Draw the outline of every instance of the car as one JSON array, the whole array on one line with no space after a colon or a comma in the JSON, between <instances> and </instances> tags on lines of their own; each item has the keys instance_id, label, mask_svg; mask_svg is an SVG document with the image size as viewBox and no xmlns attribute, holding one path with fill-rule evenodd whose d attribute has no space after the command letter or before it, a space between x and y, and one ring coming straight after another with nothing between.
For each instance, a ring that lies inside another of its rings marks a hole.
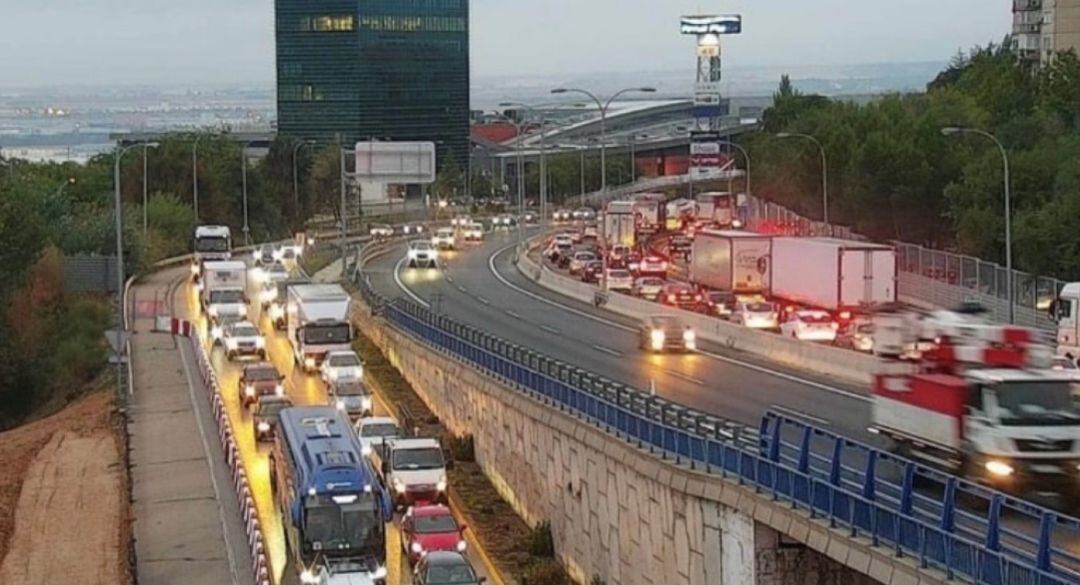
<instances>
[{"instance_id":1,"label":"car","mask_svg":"<svg viewBox=\"0 0 1080 585\"><path fill-rule=\"evenodd\" d=\"M363 380L363 362L355 352L350 350L328 351L320 367L320 374L323 381L330 385L350 381L355 381L359 382Z\"/></svg>"},{"instance_id":2,"label":"car","mask_svg":"<svg viewBox=\"0 0 1080 585\"><path fill-rule=\"evenodd\" d=\"M520 217L523 224L530 225L534 225L539 223L539 214L535 212L530 211L525 213Z\"/></svg>"},{"instance_id":3,"label":"car","mask_svg":"<svg viewBox=\"0 0 1080 585\"><path fill-rule=\"evenodd\" d=\"M414 585L479 585L487 582L486 577L479 577L468 561L461 553L454 551L437 551L424 556L416 566L413 579Z\"/></svg>"},{"instance_id":4,"label":"car","mask_svg":"<svg viewBox=\"0 0 1080 585\"><path fill-rule=\"evenodd\" d=\"M463 238L467 241L478 242L484 240L484 225L478 222L474 222L462 228Z\"/></svg>"},{"instance_id":5,"label":"car","mask_svg":"<svg viewBox=\"0 0 1080 585\"><path fill-rule=\"evenodd\" d=\"M666 277L668 269L668 262L659 256L649 254L640 260L637 271L640 276L651 276Z\"/></svg>"},{"instance_id":6,"label":"car","mask_svg":"<svg viewBox=\"0 0 1080 585\"><path fill-rule=\"evenodd\" d=\"M730 322L754 329L774 330L779 328L779 311L777 305L771 302L754 300L737 302L732 310Z\"/></svg>"},{"instance_id":7,"label":"car","mask_svg":"<svg viewBox=\"0 0 1080 585\"><path fill-rule=\"evenodd\" d=\"M655 277L641 277L635 280L631 295L649 300L657 300L662 293L665 284L662 279Z\"/></svg>"},{"instance_id":8,"label":"car","mask_svg":"<svg viewBox=\"0 0 1080 585\"><path fill-rule=\"evenodd\" d=\"M568 264L568 268L571 275L579 275L583 269L586 263L598 260L597 256L594 252L588 251L576 251L570 258Z\"/></svg>"},{"instance_id":9,"label":"car","mask_svg":"<svg viewBox=\"0 0 1080 585\"><path fill-rule=\"evenodd\" d=\"M696 331L685 324L678 318L670 315L652 315L646 317L639 328L639 348L652 352L679 351L694 351L697 347Z\"/></svg>"},{"instance_id":10,"label":"car","mask_svg":"<svg viewBox=\"0 0 1080 585\"><path fill-rule=\"evenodd\" d=\"M585 264L580 275L582 281L588 283L597 283L600 281L600 277L604 269L604 263L600 260L595 260Z\"/></svg>"},{"instance_id":11,"label":"car","mask_svg":"<svg viewBox=\"0 0 1080 585\"><path fill-rule=\"evenodd\" d=\"M281 262L274 262L259 269L255 274L255 278L260 284L259 300L261 307L265 310L269 305L273 301L277 298L278 292L278 283L289 280L291 272Z\"/></svg>"},{"instance_id":12,"label":"car","mask_svg":"<svg viewBox=\"0 0 1080 585\"><path fill-rule=\"evenodd\" d=\"M616 245L611 247L608 253L608 264L613 267L626 268L626 259L632 250L627 246L623 245Z\"/></svg>"},{"instance_id":13,"label":"car","mask_svg":"<svg viewBox=\"0 0 1080 585\"><path fill-rule=\"evenodd\" d=\"M394 505L402 509L412 505L427 503L447 503L447 463L439 442L433 438L385 439L382 449L373 450L371 457L381 472L384 483L392 489Z\"/></svg>"},{"instance_id":14,"label":"car","mask_svg":"<svg viewBox=\"0 0 1080 585\"><path fill-rule=\"evenodd\" d=\"M874 354L874 323L862 321L863 322L851 322L837 331L836 344L843 347L848 347L856 351Z\"/></svg>"},{"instance_id":15,"label":"car","mask_svg":"<svg viewBox=\"0 0 1080 585\"><path fill-rule=\"evenodd\" d=\"M572 219L576 220L587 221L596 219L596 211L589 207L579 207L572 212Z\"/></svg>"},{"instance_id":16,"label":"car","mask_svg":"<svg viewBox=\"0 0 1080 585\"><path fill-rule=\"evenodd\" d=\"M253 254L253 258L256 266L268 265L275 262L275 247L270 244L263 244L254 250Z\"/></svg>"},{"instance_id":17,"label":"car","mask_svg":"<svg viewBox=\"0 0 1080 585\"><path fill-rule=\"evenodd\" d=\"M471 217L467 215L460 215L462 216L457 216L451 219L451 226L456 227L463 227L474 222Z\"/></svg>"},{"instance_id":18,"label":"car","mask_svg":"<svg viewBox=\"0 0 1080 585\"><path fill-rule=\"evenodd\" d=\"M394 236L394 231L393 227L387 224L373 224L369 229L369 235L374 238L388 238Z\"/></svg>"},{"instance_id":19,"label":"car","mask_svg":"<svg viewBox=\"0 0 1080 585\"><path fill-rule=\"evenodd\" d=\"M701 307L703 302L703 297L701 293L697 291L689 284L680 282L673 282L665 284L659 299L662 304L690 310L695 310Z\"/></svg>"},{"instance_id":20,"label":"car","mask_svg":"<svg viewBox=\"0 0 1080 585\"><path fill-rule=\"evenodd\" d=\"M589 239L596 240L599 236L599 230L597 225L593 223L594 224L587 224L582 228L581 233L583 239Z\"/></svg>"},{"instance_id":21,"label":"car","mask_svg":"<svg viewBox=\"0 0 1080 585\"><path fill-rule=\"evenodd\" d=\"M610 291L619 291L631 293L633 288L633 277L630 272L624 269L616 268L609 268L606 272L605 277L606 289Z\"/></svg>"},{"instance_id":22,"label":"car","mask_svg":"<svg viewBox=\"0 0 1080 585\"><path fill-rule=\"evenodd\" d=\"M222 328L222 344L226 351L227 358L231 361L241 357L256 357L262 360L266 359L266 340L254 324L248 321L232 321Z\"/></svg>"},{"instance_id":23,"label":"car","mask_svg":"<svg viewBox=\"0 0 1080 585\"><path fill-rule=\"evenodd\" d=\"M1057 374L1062 374L1071 379L1080 381L1080 369L1074 360L1066 356L1055 356L1051 358L1050 369L1054 370Z\"/></svg>"},{"instance_id":24,"label":"car","mask_svg":"<svg viewBox=\"0 0 1080 585\"><path fill-rule=\"evenodd\" d=\"M568 233L572 242L575 244L579 244L583 242L584 238L583 230L576 230Z\"/></svg>"},{"instance_id":25,"label":"car","mask_svg":"<svg viewBox=\"0 0 1080 585\"><path fill-rule=\"evenodd\" d=\"M273 257L275 261L284 263L288 265L296 262L301 253L299 246L290 244L286 245L282 245L273 252Z\"/></svg>"},{"instance_id":26,"label":"car","mask_svg":"<svg viewBox=\"0 0 1080 585\"><path fill-rule=\"evenodd\" d=\"M414 240L408 243L407 258L408 267L413 268L423 267L426 268L434 268L437 264L437 252L433 245L429 242L424 240Z\"/></svg>"},{"instance_id":27,"label":"car","mask_svg":"<svg viewBox=\"0 0 1080 585\"><path fill-rule=\"evenodd\" d=\"M782 335L803 341L816 341L835 342L839 326L830 313L825 311L804 309L790 312L780 327Z\"/></svg>"},{"instance_id":28,"label":"car","mask_svg":"<svg viewBox=\"0 0 1080 585\"><path fill-rule=\"evenodd\" d=\"M638 275L642 259L642 254L636 250L630 248L630 251L624 256L623 261L627 269L633 273Z\"/></svg>"},{"instance_id":29,"label":"car","mask_svg":"<svg viewBox=\"0 0 1080 585\"><path fill-rule=\"evenodd\" d=\"M707 314L717 317L726 318L730 317L736 302L736 297L731 291L725 291L710 290L703 292L704 309Z\"/></svg>"},{"instance_id":30,"label":"car","mask_svg":"<svg viewBox=\"0 0 1080 585\"><path fill-rule=\"evenodd\" d=\"M438 228L430 241L435 248L442 250L453 250L455 247L455 233L453 228Z\"/></svg>"},{"instance_id":31,"label":"car","mask_svg":"<svg viewBox=\"0 0 1080 585\"><path fill-rule=\"evenodd\" d=\"M271 395L259 397L255 404L255 408L253 412L253 422L254 436L256 444L273 440L277 425L280 411L293 406L292 402L287 396Z\"/></svg>"},{"instance_id":32,"label":"car","mask_svg":"<svg viewBox=\"0 0 1080 585\"><path fill-rule=\"evenodd\" d=\"M422 223L416 222L408 223L401 226L401 230L404 235L415 235L424 233L426 228Z\"/></svg>"},{"instance_id":33,"label":"car","mask_svg":"<svg viewBox=\"0 0 1080 585\"><path fill-rule=\"evenodd\" d=\"M283 386L284 378L272 363L266 362L259 362L246 365L242 370L238 380L238 394L241 404L246 408L257 402L260 398L268 396L276 396L281 397L286 394Z\"/></svg>"},{"instance_id":34,"label":"car","mask_svg":"<svg viewBox=\"0 0 1080 585\"><path fill-rule=\"evenodd\" d=\"M566 222L572 220L572 212L568 209L560 208L554 212L552 217L554 222Z\"/></svg>"},{"instance_id":35,"label":"car","mask_svg":"<svg viewBox=\"0 0 1080 585\"><path fill-rule=\"evenodd\" d=\"M331 400L337 409L345 412L351 419L360 418L372 414L373 410L373 397L361 379L342 379L329 384L328 390Z\"/></svg>"},{"instance_id":36,"label":"car","mask_svg":"<svg viewBox=\"0 0 1080 585\"><path fill-rule=\"evenodd\" d=\"M449 508L443 505L414 506L407 510L401 521L401 536L402 546L410 565L415 565L425 555L440 551L453 551L465 553L467 546L464 536L465 526L459 524Z\"/></svg>"},{"instance_id":37,"label":"car","mask_svg":"<svg viewBox=\"0 0 1080 585\"><path fill-rule=\"evenodd\" d=\"M552 241L545 252L545 255L549 261L557 264L560 258L571 253L573 249L573 244L568 241L561 241L557 238Z\"/></svg>"},{"instance_id":38,"label":"car","mask_svg":"<svg viewBox=\"0 0 1080 585\"><path fill-rule=\"evenodd\" d=\"M577 250L572 249L565 252L561 253L555 261L556 266L561 269L565 270L569 270L570 263L573 257L577 252Z\"/></svg>"},{"instance_id":39,"label":"car","mask_svg":"<svg viewBox=\"0 0 1080 585\"><path fill-rule=\"evenodd\" d=\"M492 220L492 225L494 229L511 229L517 225L517 219L512 215L505 214L494 217Z\"/></svg>"},{"instance_id":40,"label":"car","mask_svg":"<svg viewBox=\"0 0 1080 585\"><path fill-rule=\"evenodd\" d=\"M356 423L355 427L361 446L362 455L369 456L377 449L381 449L386 440L400 439L404 434L393 419L388 417L367 417L359 419Z\"/></svg>"}]
</instances>

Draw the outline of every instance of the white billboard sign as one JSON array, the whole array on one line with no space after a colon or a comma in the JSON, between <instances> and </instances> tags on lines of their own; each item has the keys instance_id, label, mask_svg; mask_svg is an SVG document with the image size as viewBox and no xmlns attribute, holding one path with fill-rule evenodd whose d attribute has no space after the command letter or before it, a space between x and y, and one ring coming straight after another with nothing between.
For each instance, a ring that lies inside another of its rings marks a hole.
<instances>
[{"instance_id":1,"label":"white billboard sign","mask_svg":"<svg viewBox=\"0 0 1080 585\"><path fill-rule=\"evenodd\" d=\"M431 142L358 142L355 148L356 178L363 181L387 184L429 184L435 181L436 173L436 163L435 144Z\"/></svg>"}]
</instances>

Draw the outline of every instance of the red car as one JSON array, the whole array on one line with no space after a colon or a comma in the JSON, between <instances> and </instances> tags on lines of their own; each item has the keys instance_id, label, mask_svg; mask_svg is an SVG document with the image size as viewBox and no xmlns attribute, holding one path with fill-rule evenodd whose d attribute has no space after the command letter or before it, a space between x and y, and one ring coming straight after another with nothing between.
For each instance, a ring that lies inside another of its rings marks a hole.
<instances>
[{"instance_id":1,"label":"red car","mask_svg":"<svg viewBox=\"0 0 1080 585\"><path fill-rule=\"evenodd\" d=\"M584 266L581 272L581 281L588 283L598 283L604 267L604 262L598 260L589 262Z\"/></svg>"},{"instance_id":2,"label":"red car","mask_svg":"<svg viewBox=\"0 0 1080 585\"><path fill-rule=\"evenodd\" d=\"M673 306L689 310L696 310L701 306L703 299L701 293L694 290L689 284L681 283L668 283L664 288L660 296L660 302L666 305Z\"/></svg>"},{"instance_id":3,"label":"red car","mask_svg":"<svg viewBox=\"0 0 1080 585\"><path fill-rule=\"evenodd\" d=\"M466 527L458 524L448 507L441 505L410 507L402 521L402 544L410 564L416 564L425 554L436 551L448 551L465 552L467 546L463 534Z\"/></svg>"},{"instance_id":4,"label":"red car","mask_svg":"<svg viewBox=\"0 0 1080 585\"><path fill-rule=\"evenodd\" d=\"M267 361L246 365L243 369L238 381L238 390L240 401L244 407L249 407L257 402L261 396L284 396L284 377L279 373L274 365Z\"/></svg>"}]
</instances>

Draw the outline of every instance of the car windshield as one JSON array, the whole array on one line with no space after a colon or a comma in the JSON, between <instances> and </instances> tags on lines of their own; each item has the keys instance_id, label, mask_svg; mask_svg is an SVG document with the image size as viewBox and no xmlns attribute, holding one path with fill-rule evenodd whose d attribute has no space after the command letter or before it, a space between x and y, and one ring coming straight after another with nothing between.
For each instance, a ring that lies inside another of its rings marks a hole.
<instances>
[{"instance_id":1,"label":"car windshield","mask_svg":"<svg viewBox=\"0 0 1080 585\"><path fill-rule=\"evenodd\" d=\"M429 565L426 575L425 583L429 585L466 585L473 584L477 582L476 576L471 567L466 563L456 564L433 564Z\"/></svg>"},{"instance_id":2,"label":"car windshield","mask_svg":"<svg viewBox=\"0 0 1080 585\"><path fill-rule=\"evenodd\" d=\"M439 469L444 466L443 454L439 448L431 448L403 449L396 449L393 453L393 461L392 465L395 470L422 470Z\"/></svg>"},{"instance_id":3,"label":"car windshield","mask_svg":"<svg viewBox=\"0 0 1080 585\"><path fill-rule=\"evenodd\" d=\"M418 242L411 244L411 248L415 250L425 251L431 249L431 244L428 242Z\"/></svg>"},{"instance_id":4,"label":"car windshield","mask_svg":"<svg viewBox=\"0 0 1080 585\"><path fill-rule=\"evenodd\" d=\"M245 371L245 378L252 381L262 381L275 380L279 378L279 374L274 368L268 367L258 367L254 368L250 368Z\"/></svg>"},{"instance_id":5,"label":"car windshield","mask_svg":"<svg viewBox=\"0 0 1080 585\"><path fill-rule=\"evenodd\" d=\"M242 290L215 290L210 292L209 297L209 302L212 304L232 304L244 302L244 294Z\"/></svg>"},{"instance_id":6,"label":"car windshield","mask_svg":"<svg viewBox=\"0 0 1080 585\"><path fill-rule=\"evenodd\" d=\"M354 354L341 354L337 355L332 355L328 360L330 367L352 367L361 365L360 359Z\"/></svg>"},{"instance_id":7,"label":"car windshield","mask_svg":"<svg viewBox=\"0 0 1080 585\"><path fill-rule=\"evenodd\" d=\"M642 279L638 282L642 286L650 286L648 287L663 286L663 281L659 279L655 278L649 278L647 279Z\"/></svg>"},{"instance_id":8,"label":"car windshield","mask_svg":"<svg viewBox=\"0 0 1080 585\"><path fill-rule=\"evenodd\" d=\"M305 539L309 542L321 542L324 549L338 548L343 545L348 549L375 547L379 545L383 532L383 522L373 496L369 494L359 498L355 503L339 505L323 497L317 497L319 503L313 506L309 504L305 508L305 526L303 532Z\"/></svg>"},{"instance_id":9,"label":"car windshield","mask_svg":"<svg viewBox=\"0 0 1080 585\"><path fill-rule=\"evenodd\" d=\"M212 237L208 238L200 238L195 241L195 250L198 252L225 252L229 251L229 240L226 238L217 238Z\"/></svg>"},{"instance_id":10,"label":"car windshield","mask_svg":"<svg viewBox=\"0 0 1080 585\"><path fill-rule=\"evenodd\" d=\"M458 526L453 516L446 514L445 515L423 516L416 516L414 519L414 528L415 532L423 534L438 533L457 532Z\"/></svg>"},{"instance_id":11,"label":"car windshield","mask_svg":"<svg viewBox=\"0 0 1080 585\"><path fill-rule=\"evenodd\" d=\"M267 274L274 276L284 276L288 275L288 269L280 264L274 264L266 269Z\"/></svg>"},{"instance_id":12,"label":"car windshield","mask_svg":"<svg viewBox=\"0 0 1080 585\"><path fill-rule=\"evenodd\" d=\"M609 276L612 278L622 279L629 278L631 276L629 272L624 270L614 270L609 272Z\"/></svg>"},{"instance_id":13,"label":"car windshield","mask_svg":"<svg viewBox=\"0 0 1080 585\"><path fill-rule=\"evenodd\" d=\"M580 252L576 254L576 259L580 261L591 260L595 258L594 254L590 252Z\"/></svg>"},{"instance_id":14,"label":"car windshield","mask_svg":"<svg viewBox=\"0 0 1080 585\"><path fill-rule=\"evenodd\" d=\"M828 314L822 313L799 313L798 318L805 323L816 324L831 323L832 319Z\"/></svg>"},{"instance_id":15,"label":"car windshield","mask_svg":"<svg viewBox=\"0 0 1080 585\"><path fill-rule=\"evenodd\" d=\"M285 400L260 400L258 407L258 415L269 417L278 415L283 410L292 406L292 402Z\"/></svg>"},{"instance_id":16,"label":"car windshield","mask_svg":"<svg viewBox=\"0 0 1080 585\"><path fill-rule=\"evenodd\" d=\"M655 316L651 318L653 325L658 328L668 329L680 327L681 323L676 317L664 315L659 316Z\"/></svg>"},{"instance_id":17,"label":"car windshield","mask_svg":"<svg viewBox=\"0 0 1080 585\"><path fill-rule=\"evenodd\" d=\"M1076 424L1080 419L1080 410L1073 398L1071 384L1064 381L1041 381L1037 382L1008 382L995 387L1002 424L1014 426L1067 426Z\"/></svg>"},{"instance_id":18,"label":"car windshield","mask_svg":"<svg viewBox=\"0 0 1080 585\"><path fill-rule=\"evenodd\" d=\"M330 344L347 343L351 341L349 324L324 325L309 324L303 330L303 339L306 343L313 344Z\"/></svg>"},{"instance_id":19,"label":"car windshield","mask_svg":"<svg viewBox=\"0 0 1080 585\"><path fill-rule=\"evenodd\" d=\"M751 303L746 306L747 311L754 313L770 313L775 310L774 306L770 303Z\"/></svg>"},{"instance_id":20,"label":"car windshield","mask_svg":"<svg viewBox=\"0 0 1080 585\"><path fill-rule=\"evenodd\" d=\"M362 426L360 430L360 436L365 438L370 437L379 437L388 438L397 437L400 432L398 427L392 423L369 423Z\"/></svg>"},{"instance_id":21,"label":"car windshield","mask_svg":"<svg viewBox=\"0 0 1080 585\"><path fill-rule=\"evenodd\" d=\"M249 325L237 325L232 328L232 334L236 337L257 337L259 334L258 330L254 327Z\"/></svg>"},{"instance_id":22,"label":"car windshield","mask_svg":"<svg viewBox=\"0 0 1080 585\"><path fill-rule=\"evenodd\" d=\"M711 301L715 303L722 303L727 302L731 299L731 295L721 292L711 292L708 296Z\"/></svg>"},{"instance_id":23,"label":"car windshield","mask_svg":"<svg viewBox=\"0 0 1080 585\"><path fill-rule=\"evenodd\" d=\"M1077 368L1076 364L1067 358L1062 357L1058 357L1053 359L1052 364L1053 369L1058 370L1076 370Z\"/></svg>"},{"instance_id":24,"label":"car windshield","mask_svg":"<svg viewBox=\"0 0 1080 585\"><path fill-rule=\"evenodd\" d=\"M449 229L443 228L438 230L438 235L441 237L449 237L453 235L453 231Z\"/></svg>"}]
</instances>

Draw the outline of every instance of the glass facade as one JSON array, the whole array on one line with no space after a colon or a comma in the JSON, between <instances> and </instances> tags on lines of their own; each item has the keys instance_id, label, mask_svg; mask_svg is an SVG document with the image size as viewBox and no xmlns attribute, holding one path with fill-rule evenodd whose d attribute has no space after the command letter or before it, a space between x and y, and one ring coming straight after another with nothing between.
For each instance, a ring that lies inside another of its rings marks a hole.
<instances>
[{"instance_id":1,"label":"glass facade","mask_svg":"<svg viewBox=\"0 0 1080 585\"><path fill-rule=\"evenodd\" d=\"M436 141L440 167L451 153L462 167L468 154L469 94L469 0L276 0L278 133L323 142L339 140L346 146L361 140Z\"/></svg>"}]
</instances>

